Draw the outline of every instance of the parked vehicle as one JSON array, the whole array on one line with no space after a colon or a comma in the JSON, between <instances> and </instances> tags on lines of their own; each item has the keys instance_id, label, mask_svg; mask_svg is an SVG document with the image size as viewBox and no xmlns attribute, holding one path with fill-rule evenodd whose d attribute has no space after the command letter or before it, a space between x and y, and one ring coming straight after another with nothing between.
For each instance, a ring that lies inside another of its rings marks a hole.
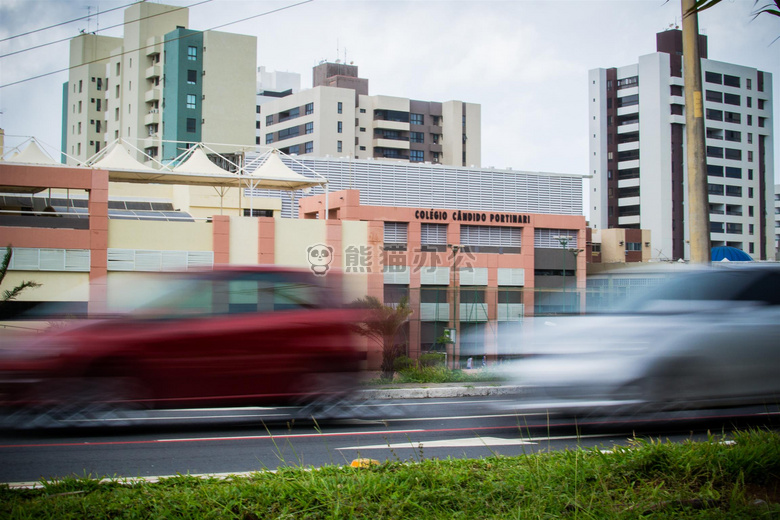
<instances>
[{"instance_id":1,"label":"parked vehicle","mask_svg":"<svg viewBox=\"0 0 780 520\"><path fill-rule=\"evenodd\" d=\"M339 276L316 277L308 271L274 267L229 267L200 272L159 276L154 282L157 297L128 313L99 320L89 320L27 338L10 347L0 349L0 393L7 417L32 416L65 424L69 421L82 421L106 411L129 408L165 408L262 405L330 405L349 393L366 354L356 347L350 328L360 312L342 305Z\"/></svg>"},{"instance_id":2,"label":"parked vehicle","mask_svg":"<svg viewBox=\"0 0 780 520\"><path fill-rule=\"evenodd\" d=\"M632 302L626 303L609 313L559 318L535 318L527 327L521 338L522 352L520 359L504 366L506 375L515 384L523 385L526 391L515 407L580 412L639 412L756 404L761 403L780 404L780 264L752 265L741 263L676 275Z\"/></svg>"}]
</instances>

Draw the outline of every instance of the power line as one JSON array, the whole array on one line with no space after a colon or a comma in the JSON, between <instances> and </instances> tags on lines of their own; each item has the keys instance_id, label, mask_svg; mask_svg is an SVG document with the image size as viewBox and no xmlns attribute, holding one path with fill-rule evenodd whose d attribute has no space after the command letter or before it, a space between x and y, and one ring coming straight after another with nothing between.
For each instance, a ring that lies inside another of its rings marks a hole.
<instances>
[{"instance_id":1,"label":"power line","mask_svg":"<svg viewBox=\"0 0 780 520\"><path fill-rule=\"evenodd\" d=\"M52 25L11 36L3 39L0 39L0 43L3 42L20 37L43 31L85 19L90 17L93 15L89 14L88 15ZM125 8L133 5L137 3L141 3L145 0L140 0L140 1L109 9L101 12L106 13Z\"/></svg>"},{"instance_id":2,"label":"power line","mask_svg":"<svg viewBox=\"0 0 780 520\"><path fill-rule=\"evenodd\" d=\"M13 82L0 85L0 89L38 79L67 71L85 65L97 63L155 46L157 44L150 44L136 49L124 51L120 53L111 55L111 56L82 63L79 65L71 66ZM313 2L315 0L304 0L300 2L237 20L196 32L201 34L207 32L252 19L272 14L296 7L305 4ZM163 44L192 36L192 34L169 39L162 42Z\"/></svg>"},{"instance_id":3,"label":"power line","mask_svg":"<svg viewBox=\"0 0 780 520\"><path fill-rule=\"evenodd\" d=\"M0 59L51 45L68 41L73 37L68 37L62 39L15 51L0 55ZM203 1L192 4L188 6L178 7L169 11L158 13L127 22L128 23L132 23L167 14L213 1L214 0L203 0ZM123 22L118 24L94 31L93 34L125 25L127 23Z\"/></svg>"}]
</instances>

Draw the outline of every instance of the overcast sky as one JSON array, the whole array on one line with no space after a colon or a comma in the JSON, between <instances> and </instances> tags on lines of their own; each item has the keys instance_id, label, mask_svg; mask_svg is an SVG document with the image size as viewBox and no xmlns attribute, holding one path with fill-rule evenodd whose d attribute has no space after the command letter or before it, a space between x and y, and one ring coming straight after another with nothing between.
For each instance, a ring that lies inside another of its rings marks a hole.
<instances>
[{"instance_id":1,"label":"overcast sky","mask_svg":"<svg viewBox=\"0 0 780 520\"><path fill-rule=\"evenodd\" d=\"M460 100L482 105L482 165L516 170L584 174L588 171L588 120L587 77L589 69L634 64L640 55L655 53L655 34L681 22L680 0L480 1L315 0L289 9L220 28L221 31L254 35L258 37L258 63L268 69L301 73L303 88L311 87L311 68L322 60L346 59L358 66L360 76L369 79L369 93L433 101ZM752 20L753 0L724 0L720 5L699 15L700 31L708 36L710 59L758 68L774 74L775 132L780 96L780 39L780 18L764 14ZM68 75L66 71L0 89L0 126L7 132L6 145L19 143L17 136L34 136L44 143L58 149L61 135L61 87ZM127 4L132 0L0 0L0 39ZM206 30L301 1L213 0L190 8L190 29ZM68 43L64 42L0 59L0 84L6 84L68 67ZM91 32L121 23L122 9L0 43L0 54L75 36L81 29ZM780 137L775 138L775 173L779 180ZM168 0L166 4L191 5L203 0ZM121 28L99 31L100 35L121 36Z\"/></svg>"}]
</instances>

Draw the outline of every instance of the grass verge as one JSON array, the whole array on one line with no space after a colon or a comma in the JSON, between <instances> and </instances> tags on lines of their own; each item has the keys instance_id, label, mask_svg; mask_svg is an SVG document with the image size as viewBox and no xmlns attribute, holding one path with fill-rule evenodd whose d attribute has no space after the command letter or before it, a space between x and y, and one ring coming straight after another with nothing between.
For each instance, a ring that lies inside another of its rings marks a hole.
<instances>
[{"instance_id":1,"label":"grass verge","mask_svg":"<svg viewBox=\"0 0 780 520\"><path fill-rule=\"evenodd\" d=\"M734 433L727 444L722 437L711 437L709 442L674 443L657 441L634 441L605 453L597 449L559 451L516 457L498 456L475 460L425 460L415 463L392 462L361 468L330 466L312 471L297 466L225 480L181 476L154 483L102 483L85 477L45 482L43 489L19 490L0 487L0 517L9 519L166 518L232 519L291 518L324 519L349 518L391 519L478 518L483 519L540 518L634 519L638 518L711 519L780 518L780 434L771 431L755 430Z\"/></svg>"},{"instance_id":2,"label":"grass verge","mask_svg":"<svg viewBox=\"0 0 780 520\"><path fill-rule=\"evenodd\" d=\"M451 370L443 366L416 366L405 368L397 371L392 381L385 380L380 377L366 381L364 384L369 386L402 383L432 384L435 383L469 383L490 382L497 383L501 381L501 375L486 369L468 371L460 370Z\"/></svg>"}]
</instances>

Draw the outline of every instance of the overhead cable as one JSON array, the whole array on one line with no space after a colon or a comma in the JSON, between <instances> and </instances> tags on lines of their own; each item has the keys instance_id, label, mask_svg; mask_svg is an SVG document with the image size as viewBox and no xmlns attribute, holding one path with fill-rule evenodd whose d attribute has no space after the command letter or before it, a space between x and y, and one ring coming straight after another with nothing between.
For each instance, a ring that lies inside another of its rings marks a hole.
<instances>
[{"instance_id":1,"label":"overhead cable","mask_svg":"<svg viewBox=\"0 0 780 520\"><path fill-rule=\"evenodd\" d=\"M214 0L202 0L202 1L186 6L178 7L172 10L158 13L126 22L121 23L99 29L91 33L92 34L123 26L129 23L132 23L181 10L196 6L213 1ZM67 37L62 39L15 51L0 55L0 59L51 45L71 40L73 37Z\"/></svg>"}]
</instances>

